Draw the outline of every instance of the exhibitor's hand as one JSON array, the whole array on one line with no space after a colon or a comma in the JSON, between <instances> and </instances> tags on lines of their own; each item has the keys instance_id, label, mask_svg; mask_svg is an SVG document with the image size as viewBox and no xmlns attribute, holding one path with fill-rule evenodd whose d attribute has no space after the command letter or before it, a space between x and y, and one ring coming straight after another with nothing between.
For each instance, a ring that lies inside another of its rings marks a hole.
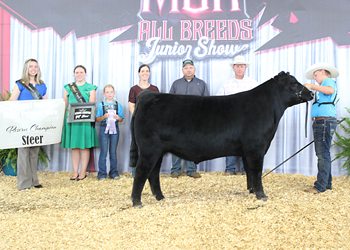
<instances>
[{"instance_id":1,"label":"exhibitor's hand","mask_svg":"<svg viewBox=\"0 0 350 250\"><path fill-rule=\"evenodd\" d=\"M305 83L304 86L310 90L315 90L313 88L314 84Z\"/></svg>"}]
</instances>

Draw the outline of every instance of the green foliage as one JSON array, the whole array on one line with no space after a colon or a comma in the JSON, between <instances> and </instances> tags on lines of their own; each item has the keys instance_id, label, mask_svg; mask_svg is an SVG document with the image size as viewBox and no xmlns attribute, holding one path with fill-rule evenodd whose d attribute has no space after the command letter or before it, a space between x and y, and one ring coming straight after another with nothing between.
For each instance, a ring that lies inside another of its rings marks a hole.
<instances>
[{"instance_id":1,"label":"green foliage","mask_svg":"<svg viewBox=\"0 0 350 250\"><path fill-rule=\"evenodd\" d=\"M8 91L5 91L6 93L7 94L3 93L4 94L0 93L0 101L5 101L10 99L11 95L12 94Z\"/></svg>"},{"instance_id":2,"label":"green foliage","mask_svg":"<svg viewBox=\"0 0 350 250\"><path fill-rule=\"evenodd\" d=\"M48 162L50 162L50 160L44 149L44 147L40 147L39 153L38 156L38 160L42 162L45 166L46 169L48 166Z\"/></svg>"},{"instance_id":3,"label":"green foliage","mask_svg":"<svg viewBox=\"0 0 350 250\"><path fill-rule=\"evenodd\" d=\"M350 119L348 116L345 120L347 126L340 124L340 126L347 136L342 136L335 132L336 138L337 136L338 141L334 141L334 145L337 145L342 151L339 153L334 155L337 157L333 159L333 161L340 158L341 159L346 160L341 168L341 169L345 171L348 171L348 175L350 175ZM350 109L346 108L347 112L350 113Z\"/></svg>"},{"instance_id":4,"label":"green foliage","mask_svg":"<svg viewBox=\"0 0 350 250\"><path fill-rule=\"evenodd\" d=\"M17 148L12 148L10 149L0 149L0 171L1 171L3 167L2 164L2 160L5 160L4 165L7 165L11 159L11 164L15 172L16 170L17 159L18 155L17 152ZM40 147L39 153L38 156L38 160L42 162L45 166L46 169L48 166L48 162L50 162L49 158L45 151L43 147Z\"/></svg>"},{"instance_id":5,"label":"green foliage","mask_svg":"<svg viewBox=\"0 0 350 250\"><path fill-rule=\"evenodd\" d=\"M5 160L4 165L10 164L9 163L10 159L12 164L11 164L14 169L14 171L16 171L17 155L17 150L16 148L12 148L10 149L1 149L0 152L0 163L1 165L0 170L2 170L2 161Z\"/></svg>"}]
</instances>

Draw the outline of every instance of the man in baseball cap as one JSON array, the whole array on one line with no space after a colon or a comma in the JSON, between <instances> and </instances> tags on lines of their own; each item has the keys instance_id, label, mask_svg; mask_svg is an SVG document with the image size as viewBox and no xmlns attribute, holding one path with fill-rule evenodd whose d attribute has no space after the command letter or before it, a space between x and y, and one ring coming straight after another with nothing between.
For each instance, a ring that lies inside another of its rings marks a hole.
<instances>
[{"instance_id":1,"label":"man in baseball cap","mask_svg":"<svg viewBox=\"0 0 350 250\"><path fill-rule=\"evenodd\" d=\"M187 59L182 62L182 67L183 77L174 81L169 92L171 94L194 95L205 96L209 96L209 91L207 85L204 81L200 79L195 76L196 69L192 60ZM173 154L172 159L171 177L178 178L181 173L181 161L183 160ZM188 176L195 178L200 178L201 176L197 171L197 166L194 162L186 161L186 171Z\"/></svg>"},{"instance_id":2,"label":"man in baseball cap","mask_svg":"<svg viewBox=\"0 0 350 250\"><path fill-rule=\"evenodd\" d=\"M190 64L194 66L194 64L192 60L188 59L187 59L183 61L183 65L181 66L185 67L186 64Z\"/></svg>"}]
</instances>

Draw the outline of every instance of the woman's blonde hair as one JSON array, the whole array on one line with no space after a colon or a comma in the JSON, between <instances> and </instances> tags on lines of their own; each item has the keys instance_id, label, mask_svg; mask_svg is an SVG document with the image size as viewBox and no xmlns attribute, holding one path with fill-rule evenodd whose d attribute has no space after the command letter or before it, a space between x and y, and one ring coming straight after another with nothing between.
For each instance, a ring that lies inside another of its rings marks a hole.
<instances>
[{"instance_id":1,"label":"woman's blonde hair","mask_svg":"<svg viewBox=\"0 0 350 250\"><path fill-rule=\"evenodd\" d=\"M114 87L110 84L108 84L104 86L103 92L105 92L105 89L108 88L112 88L113 90L114 91L115 91Z\"/></svg>"},{"instance_id":2,"label":"woman's blonde hair","mask_svg":"<svg viewBox=\"0 0 350 250\"><path fill-rule=\"evenodd\" d=\"M31 62L36 62L38 66L38 71L34 78L35 78L36 83L40 85L40 84L44 83L41 79L41 73L39 65L37 60L35 59L30 59L26 60L23 67L22 78L19 80L26 85L29 85L30 81L29 76L29 66Z\"/></svg>"}]
</instances>

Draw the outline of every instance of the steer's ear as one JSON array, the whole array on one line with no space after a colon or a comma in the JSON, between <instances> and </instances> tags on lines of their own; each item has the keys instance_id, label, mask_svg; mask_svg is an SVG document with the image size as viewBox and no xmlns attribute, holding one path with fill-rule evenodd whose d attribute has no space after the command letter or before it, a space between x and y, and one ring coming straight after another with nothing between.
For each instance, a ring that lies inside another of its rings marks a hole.
<instances>
[{"instance_id":1,"label":"steer's ear","mask_svg":"<svg viewBox=\"0 0 350 250\"><path fill-rule=\"evenodd\" d=\"M289 72L287 72L281 71L278 75L278 76L282 76L289 75Z\"/></svg>"},{"instance_id":2,"label":"steer's ear","mask_svg":"<svg viewBox=\"0 0 350 250\"><path fill-rule=\"evenodd\" d=\"M287 81L289 82L288 77L289 79L289 73L287 73L283 71L281 71L278 75L274 77L275 80L281 84L284 84L286 80Z\"/></svg>"}]
</instances>

